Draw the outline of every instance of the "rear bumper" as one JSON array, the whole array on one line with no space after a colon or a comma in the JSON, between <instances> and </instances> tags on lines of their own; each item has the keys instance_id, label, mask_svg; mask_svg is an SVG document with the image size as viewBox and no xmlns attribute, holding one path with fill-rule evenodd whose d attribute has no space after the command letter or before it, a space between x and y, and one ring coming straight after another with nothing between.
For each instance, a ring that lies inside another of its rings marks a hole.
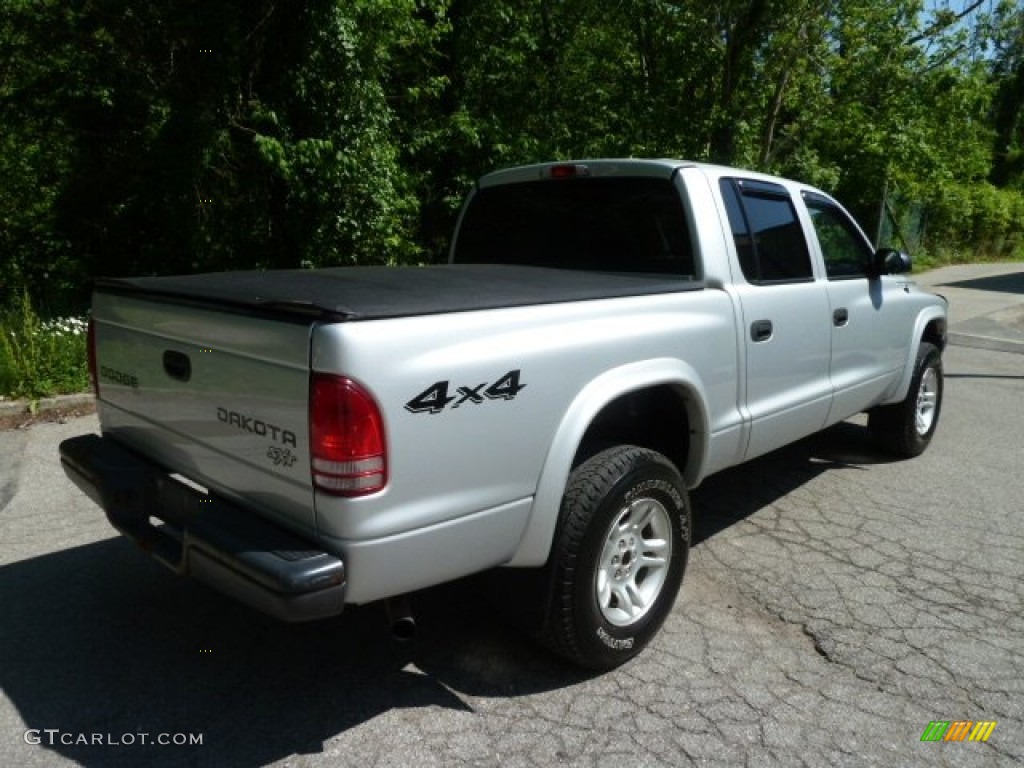
<instances>
[{"instance_id":1,"label":"rear bumper","mask_svg":"<svg viewBox=\"0 0 1024 768\"><path fill-rule=\"evenodd\" d=\"M86 435L62 441L59 447L62 465L69 478L104 510L112 526L177 573L189 575L265 613L285 621L303 621L329 617L343 612L347 574L343 560L286 530L213 494L208 496L177 481L167 471L108 438Z\"/></svg>"}]
</instances>

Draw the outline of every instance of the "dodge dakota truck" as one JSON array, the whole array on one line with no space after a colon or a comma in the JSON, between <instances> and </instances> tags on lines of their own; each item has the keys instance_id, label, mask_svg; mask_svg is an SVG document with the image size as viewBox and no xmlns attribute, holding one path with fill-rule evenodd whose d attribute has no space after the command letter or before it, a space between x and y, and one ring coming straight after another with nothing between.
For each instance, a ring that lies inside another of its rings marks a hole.
<instances>
[{"instance_id":1,"label":"dodge dakota truck","mask_svg":"<svg viewBox=\"0 0 1024 768\"><path fill-rule=\"evenodd\" d=\"M914 287L906 254L873 247L850 215L831 196L800 183L741 170L680 161L586 160L513 168L482 177L466 197L446 265L262 271L97 280L93 296L88 349L102 433L70 438L59 447L65 472L104 510L113 526L162 563L284 621L315 620L340 614L345 606L381 600L398 607L415 590L498 567L533 569L541 639L556 652L587 668L611 669L642 651L671 611L686 568L692 523L688 492L708 476L863 412L881 447L906 458L923 452L935 433L942 402L946 301Z\"/></svg>"}]
</instances>

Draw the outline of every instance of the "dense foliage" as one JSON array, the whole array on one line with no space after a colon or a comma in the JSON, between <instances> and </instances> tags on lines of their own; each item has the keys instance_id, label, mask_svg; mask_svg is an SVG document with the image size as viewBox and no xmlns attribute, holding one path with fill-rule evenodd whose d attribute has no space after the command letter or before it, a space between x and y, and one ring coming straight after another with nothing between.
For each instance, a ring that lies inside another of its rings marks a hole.
<instances>
[{"instance_id":1,"label":"dense foliage","mask_svg":"<svg viewBox=\"0 0 1024 768\"><path fill-rule=\"evenodd\" d=\"M1018 3L968 0L947 5L919 0L721 0L711 3L676 0L311 0L301 3L260 0L117 2L113 0L0 0L0 305L13 305L24 288L49 312L81 309L90 275L440 260L461 197L473 177L496 166L575 156L670 156L712 160L799 177L833 191L853 208L873 236L886 199L896 221L905 221L900 201L914 201L925 250L958 258L1021 256L1024 215L1024 16Z\"/></svg>"},{"instance_id":2,"label":"dense foliage","mask_svg":"<svg viewBox=\"0 0 1024 768\"><path fill-rule=\"evenodd\" d=\"M35 312L25 294L14 299L12 308L0 309L0 401L8 397L33 399L44 396L86 391L89 386L88 369L86 359L86 319L76 317L56 318L43 322Z\"/></svg>"}]
</instances>

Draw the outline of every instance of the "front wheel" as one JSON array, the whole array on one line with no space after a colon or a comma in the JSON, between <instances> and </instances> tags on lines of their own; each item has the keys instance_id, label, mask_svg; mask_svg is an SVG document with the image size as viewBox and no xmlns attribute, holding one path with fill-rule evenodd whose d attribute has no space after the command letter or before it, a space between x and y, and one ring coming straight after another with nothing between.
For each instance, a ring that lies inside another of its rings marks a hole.
<instances>
[{"instance_id":1,"label":"front wheel","mask_svg":"<svg viewBox=\"0 0 1024 768\"><path fill-rule=\"evenodd\" d=\"M549 595L543 637L550 648L580 665L599 670L613 669L639 653L657 633L671 610L682 581L690 546L691 514L685 487L676 467L661 454L635 446L619 446L600 452L573 471L562 502L561 521L549 565Z\"/></svg>"},{"instance_id":2,"label":"front wheel","mask_svg":"<svg viewBox=\"0 0 1024 768\"><path fill-rule=\"evenodd\" d=\"M918 456L928 447L936 429L941 409L943 392L943 370L940 352L936 346L927 342L922 342L916 359L914 372L906 398L900 403L876 408L869 413L869 428L877 441L884 449L899 456L907 458Z\"/></svg>"}]
</instances>

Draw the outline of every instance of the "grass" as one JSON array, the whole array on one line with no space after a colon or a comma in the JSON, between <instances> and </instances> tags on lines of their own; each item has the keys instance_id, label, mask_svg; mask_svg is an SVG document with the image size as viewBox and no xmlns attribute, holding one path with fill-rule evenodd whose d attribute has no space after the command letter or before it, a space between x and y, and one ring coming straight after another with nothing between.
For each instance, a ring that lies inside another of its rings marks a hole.
<instances>
[{"instance_id":1,"label":"grass","mask_svg":"<svg viewBox=\"0 0 1024 768\"><path fill-rule=\"evenodd\" d=\"M927 246L919 245L911 251L915 273L946 266L968 264L999 263L1024 261L1024 242L1014 239L982 244L971 249L958 248L939 243L931 243ZM896 244L892 247L903 247Z\"/></svg>"},{"instance_id":2,"label":"grass","mask_svg":"<svg viewBox=\"0 0 1024 768\"><path fill-rule=\"evenodd\" d=\"M13 399L25 398L32 400L42 397L87 391L90 387L86 354L87 320L76 317L42 319L33 308L27 294L23 294L10 308L0 311L0 396Z\"/></svg>"}]
</instances>

